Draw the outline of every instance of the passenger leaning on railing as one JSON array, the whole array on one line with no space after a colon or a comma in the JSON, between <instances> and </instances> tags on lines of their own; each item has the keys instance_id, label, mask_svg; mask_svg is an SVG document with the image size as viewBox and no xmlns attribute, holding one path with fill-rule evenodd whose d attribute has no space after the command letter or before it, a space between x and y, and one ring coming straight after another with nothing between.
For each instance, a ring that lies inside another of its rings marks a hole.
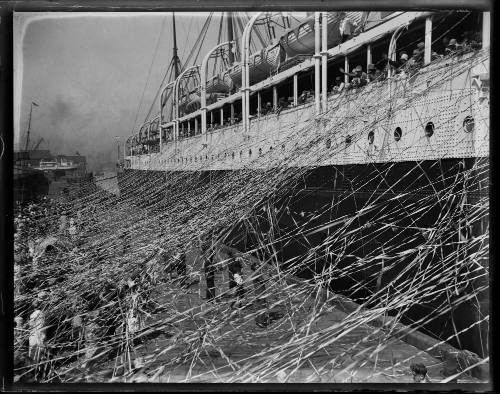
<instances>
[{"instance_id":1,"label":"passenger leaning on railing","mask_svg":"<svg viewBox=\"0 0 500 394\"><path fill-rule=\"evenodd\" d=\"M375 65L376 69L380 70L383 73L387 74L387 72L389 65L389 59L387 53L382 53L381 58L381 59L376 62Z\"/></svg>"},{"instance_id":2,"label":"passenger leaning on railing","mask_svg":"<svg viewBox=\"0 0 500 394\"><path fill-rule=\"evenodd\" d=\"M481 33L476 31L467 31L462 34L461 39L460 45L461 45L464 51L468 51L481 49L481 44L482 42L481 37Z\"/></svg>"},{"instance_id":3,"label":"passenger leaning on railing","mask_svg":"<svg viewBox=\"0 0 500 394\"><path fill-rule=\"evenodd\" d=\"M443 45L445 48L445 56L450 56L458 54L464 53L475 50L481 49L481 37L479 32L467 31L462 34L460 43L454 38L448 39L446 36L443 40Z\"/></svg>"},{"instance_id":4,"label":"passenger leaning on railing","mask_svg":"<svg viewBox=\"0 0 500 394\"><path fill-rule=\"evenodd\" d=\"M261 111L262 115L265 115L270 114L274 112L273 106L272 106L271 102L267 102L265 106L266 107L263 107Z\"/></svg>"},{"instance_id":5,"label":"passenger leaning on railing","mask_svg":"<svg viewBox=\"0 0 500 394\"><path fill-rule=\"evenodd\" d=\"M404 70L408 61L408 55L406 52L402 51L400 54L400 58L397 60L392 60L387 57L387 59L383 58L380 64L383 64L383 62L387 61L387 63L391 68L393 70L398 74L404 74ZM382 54L386 56L388 55L384 54Z\"/></svg>"},{"instance_id":6,"label":"passenger leaning on railing","mask_svg":"<svg viewBox=\"0 0 500 394\"><path fill-rule=\"evenodd\" d=\"M368 82L370 82L379 81L383 79L384 75L380 70L376 68L374 64L368 64L367 67L367 72Z\"/></svg>"},{"instance_id":7,"label":"passenger leaning on railing","mask_svg":"<svg viewBox=\"0 0 500 394\"><path fill-rule=\"evenodd\" d=\"M368 80L368 76L367 75L363 70L362 66L358 65L353 71L355 71L353 73L345 72L344 68L339 68L339 71L345 75L352 77L351 83L350 83L349 87L355 88L357 87L361 87L367 84Z\"/></svg>"},{"instance_id":8,"label":"passenger leaning on railing","mask_svg":"<svg viewBox=\"0 0 500 394\"><path fill-rule=\"evenodd\" d=\"M277 115L279 115L282 110L288 108L289 104L288 100L283 97L280 97L278 101L278 106L276 112Z\"/></svg>"},{"instance_id":9,"label":"passenger leaning on railing","mask_svg":"<svg viewBox=\"0 0 500 394\"><path fill-rule=\"evenodd\" d=\"M425 43L423 42L419 42L417 45L417 47L416 52L417 50L419 54L422 59L424 58L425 50Z\"/></svg>"},{"instance_id":10,"label":"passenger leaning on railing","mask_svg":"<svg viewBox=\"0 0 500 394\"><path fill-rule=\"evenodd\" d=\"M333 85L331 90L333 94L337 94L341 92L344 89L345 85L341 77L339 76L338 75L335 79L335 84Z\"/></svg>"}]
</instances>

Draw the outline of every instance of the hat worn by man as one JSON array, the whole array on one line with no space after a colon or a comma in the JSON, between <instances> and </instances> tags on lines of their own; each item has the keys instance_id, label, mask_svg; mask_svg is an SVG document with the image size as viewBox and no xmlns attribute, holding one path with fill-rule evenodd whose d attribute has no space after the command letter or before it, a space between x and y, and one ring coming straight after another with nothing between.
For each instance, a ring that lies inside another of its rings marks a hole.
<instances>
[{"instance_id":1,"label":"hat worn by man","mask_svg":"<svg viewBox=\"0 0 500 394\"><path fill-rule=\"evenodd\" d=\"M368 64L367 67L368 72L370 70L374 70L376 69L374 64Z\"/></svg>"},{"instance_id":2,"label":"hat worn by man","mask_svg":"<svg viewBox=\"0 0 500 394\"><path fill-rule=\"evenodd\" d=\"M360 65L356 66L356 67L354 71L358 72L362 72L362 67L363 66Z\"/></svg>"},{"instance_id":3,"label":"hat worn by man","mask_svg":"<svg viewBox=\"0 0 500 394\"><path fill-rule=\"evenodd\" d=\"M44 291L40 291L37 295L37 300L39 301L43 301L48 300L49 296L49 295L46 291L42 290Z\"/></svg>"},{"instance_id":4,"label":"hat worn by man","mask_svg":"<svg viewBox=\"0 0 500 394\"><path fill-rule=\"evenodd\" d=\"M402 53L400 59L403 60L408 60L408 55L406 53Z\"/></svg>"}]
</instances>

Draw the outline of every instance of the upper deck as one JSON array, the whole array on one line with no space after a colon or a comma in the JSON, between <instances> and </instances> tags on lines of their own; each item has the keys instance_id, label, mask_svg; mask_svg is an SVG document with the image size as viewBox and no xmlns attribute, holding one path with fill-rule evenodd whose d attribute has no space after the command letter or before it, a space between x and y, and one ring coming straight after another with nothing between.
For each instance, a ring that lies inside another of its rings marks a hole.
<instances>
[{"instance_id":1,"label":"upper deck","mask_svg":"<svg viewBox=\"0 0 500 394\"><path fill-rule=\"evenodd\" d=\"M350 63L365 57L369 65L376 51L405 44L399 36L409 25L413 41L424 27L426 36L432 33L432 12L391 13L382 23L342 43L281 72L218 101L168 123L162 123L161 118L156 118L143 130L142 143L128 143L125 168L169 171L231 170L245 168L266 168L284 165L295 166L314 166L345 164L488 156L489 134L489 102L488 98L489 48L443 57L430 61L431 45L427 45L425 51L425 64L415 75L398 75L389 68L387 77L380 81L373 81L361 88L345 89L339 94L332 94L316 83L313 96L309 102L299 104L298 89L305 86L298 79L308 75L326 81L331 70L343 66L347 71ZM278 109L278 93L286 97L292 92L294 101L286 108ZM272 95L273 113L264 115L261 109L267 93ZM228 111L231 115L227 122L223 119ZM324 62L320 69L318 62L321 58ZM146 129L148 138L144 140Z\"/></svg>"}]
</instances>

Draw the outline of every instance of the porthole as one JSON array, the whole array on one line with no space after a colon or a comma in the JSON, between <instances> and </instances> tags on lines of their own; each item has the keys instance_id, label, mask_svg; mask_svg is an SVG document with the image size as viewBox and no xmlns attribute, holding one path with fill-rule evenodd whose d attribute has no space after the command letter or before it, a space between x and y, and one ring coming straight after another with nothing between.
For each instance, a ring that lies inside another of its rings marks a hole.
<instances>
[{"instance_id":1,"label":"porthole","mask_svg":"<svg viewBox=\"0 0 500 394\"><path fill-rule=\"evenodd\" d=\"M206 154L205 159L208 160L208 155L207 156Z\"/></svg>"},{"instance_id":2,"label":"porthole","mask_svg":"<svg viewBox=\"0 0 500 394\"><path fill-rule=\"evenodd\" d=\"M350 145L352 142L352 137L349 135L347 135L345 139L345 141L346 145Z\"/></svg>"},{"instance_id":3,"label":"porthole","mask_svg":"<svg viewBox=\"0 0 500 394\"><path fill-rule=\"evenodd\" d=\"M399 141L401 139L402 135L402 129L400 127L396 127L396 128L394 132L394 137L395 141Z\"/></svg>"},{"instance_id":4,"label":"porthole","mask_svg":"<svg viewBox=\"0 0 500 394\"><path fill-rule=\"evenodd\" d=\"M273 149L272 145L271 147L270 145L269 151L272 151Z\"/></svg>"},{"instance_id":5,"label":"porthole","mask_svg":"<svg viewBox=\"0 0 500 394\"><path fill-rule=\"evenodd\" d=\"M253 155L252 154L252 150L250 148L249 150L249 156Z\"/></svg>"},{"instance_id":6,"label":"porthole","mask_svg":"<svg viewBox=\"0 0 500 394\"><path fill-rule=\"evenodd\" d=\"M463 122L463 127L465 132L470 133L474 130L475 124L474 118L471 116L466 116Z\"/></svg>"},{"instance_id":7,"label":"porthole","mask_svg":"<svg viewBox=\"0 0 500 394\"><path fill-rule=\"evenodd\" d=\"M371 146L374 142L374 132L372 131L371 130L368 134L368 141Z\"/></svg>"},{"instance_id":8,"label":"porthole","mask_svg":"<svg viewBox=\"0 0 500 394\"><path fill-rule=\"evenodd\" d=\"M326 148L330 148L331 146L331 140L329 137L326 141Z\"/></svg>"},{"instance_id":9,"label":"porthole","mask_svg":"<svg viewBox=\"0 0 500 394\"><path fill-rule=\"evenodd\" d=\"M434 133L435 126L434 126L433 122L428 122L425 127L425 133L426 137L430 138Z\"/></svg>"}]
</instances>

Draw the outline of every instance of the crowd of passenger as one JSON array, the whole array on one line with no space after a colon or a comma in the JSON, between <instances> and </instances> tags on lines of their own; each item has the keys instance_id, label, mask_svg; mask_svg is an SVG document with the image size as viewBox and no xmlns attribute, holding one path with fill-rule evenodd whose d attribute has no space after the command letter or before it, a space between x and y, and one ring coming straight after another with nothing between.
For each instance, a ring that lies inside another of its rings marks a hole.
<instances>
[{"instance_id":1,"label":"crowd of passenger","mask_svg":"<svg viewBox=\"0 0 500 394\"><path fill-rule=\"evenodd\" d=\"M376 62L368 64L365 71L361 65L354 67L350 72L341 67L338 70L341 75L336 75L334 83L330 87L329 94L338 94L345 90L360 88L372 82L379 82L385 80L389 73L397 78L411 77L417 73L424 65L425 42L418 42L414 49L400 51L398 57L394 60L390 59L387 53L382 53L380 57ZM430 62L479 49L481 49L482 33L470 30L463 33L458 41L456 38L445 36L441 41L441 51L432 51ZM263 104L261 108L251 113L251 117L271 115L272 114L279 115L283 110L294 106L294 97L279 97L276 107L270 101ZM207 127L207 131L214 131L232 125L240 123L243 115L239 113L234 116L225 118L222 123L210 123ZM315 90L303 90L297 98L297 106L314 101ZM194 135L194 130L182 129L180 133L180 138L186 138ZM351 29L348 24L344 26L345 32L342 36L344 41L349 38ZM147 153L149 148L145 145L139 148L139 153Z\"/></svg>"},{"instance_id":2,"label":"crowd of passenger","mask_svg":"<svg viewBox=\"0 0 500 394\"><path fill-rule=\"evenodd\" d=\"M411 56L405 51L400 51L397 59L393 60L388 57L387 53L383 53L378 61L374 63L368 64L366 73L361 65L356 66L351 72L347 72L343 68L339 68L339 72L343 75L351 78L348 84L345 80L342 76L337 76L334 83L331 87L330 93L337 94L345 89L362 87L372 82L382 81L386 79L389 73L397 77L412 77L418 70L424 66L425 42L419 42L411 52ZM442 46L443 50L439 53L435 51L431 51L431 62L437 60L480 49L481 47L481 34L477 32L467 31L462 36L460 43L454 38L443 37L442 42Z\"/></svg>"}]
</instances>

